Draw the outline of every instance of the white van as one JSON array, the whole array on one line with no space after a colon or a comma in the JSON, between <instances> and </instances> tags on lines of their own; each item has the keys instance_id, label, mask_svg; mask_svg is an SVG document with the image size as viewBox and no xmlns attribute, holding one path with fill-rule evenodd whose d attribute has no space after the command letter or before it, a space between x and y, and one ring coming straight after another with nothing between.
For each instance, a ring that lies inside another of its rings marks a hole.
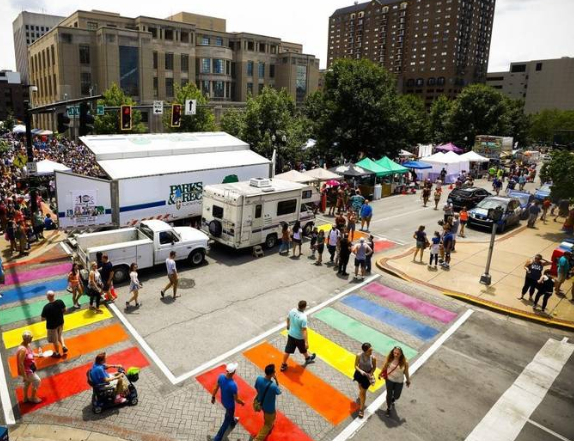
<instances>
[{"instance_id":1,"label":"white van","mask_svg":"<svg viewBox=\"0 0 574 441\"><path fill-rule=\"evenodd\" d=\"M314 225L315 215L305 205L303 201L303 192L309 190L308 186L283 180L263 178L254 178L249 181L205 186L203 193L203 205L202 228L213 240L237 249L249 247L264 243L267 248L273 248L281 237L282 224L285 222L291 226L299 219L305 235L310 234Z\"/></svg>"}]
</instances>

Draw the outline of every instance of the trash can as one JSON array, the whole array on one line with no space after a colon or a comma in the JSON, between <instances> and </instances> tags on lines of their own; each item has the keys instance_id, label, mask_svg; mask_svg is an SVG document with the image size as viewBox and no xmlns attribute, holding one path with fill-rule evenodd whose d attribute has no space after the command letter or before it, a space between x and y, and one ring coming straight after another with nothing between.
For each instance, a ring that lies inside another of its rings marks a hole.
<instances>
[{"instance_id":1,"label":"trash can","mask_svg":"<svg viewBox=\"0 0 574 441\"><path fill-rule=\"evenodd\" d=\"M376 200L381 199L382 195L382 185L380 184L376 184L374 187L373 199Z\"/></svg>"}]
</instances>

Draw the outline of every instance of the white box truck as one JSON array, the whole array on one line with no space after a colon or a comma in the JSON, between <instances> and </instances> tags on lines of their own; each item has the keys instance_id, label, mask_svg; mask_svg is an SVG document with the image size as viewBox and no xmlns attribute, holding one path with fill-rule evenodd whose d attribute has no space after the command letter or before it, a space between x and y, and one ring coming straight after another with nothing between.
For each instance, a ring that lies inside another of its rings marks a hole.
<instances>
[{"instance_id":1,"label":"white box truck","mask_svg":"<svg viewBox=\"0 0 574 441\"><path fill-rule=\"evenodd\" d=\"M314 225L315 216L312 211L307 208L303 201L302 194L307 189L307 185L276 179L254 178L248 181L208 186L204 187L203 202L202 229L215 241L237 249L249 247L264 243L267 248L271 248L275 246L280 238L283 222L291 226L298 220L306 235L310 234Z\"/></svg>"},{"instance_id":2,"label":"white box truck","mask_svg":"<svg viewBox=\"0 0 574 441\"><path fill-rule=\"evenodd\" d=\"M107 254L113 266L114 276L114 282L118 283L129 278L129 267L132 263L136 263L140 269L151 267L165 262L171 251L176 251L176 260L187 260L194 266L200 265L204 261L205 255L209 248L207 235L200 231L190 227L173 227L162 221L156 220L142 221L138 227L117 229L108 231L76 235L78 258L84 267L89 270L89 262L96 261L97 253Z\"/></svg>"},{"instance_id":3,"label":"white box truck","mask_svg":"<svg viewBox=\"0 0 574 441\"><path fill-rule=\"evenodd\" d=\"M246 180L258 176L269 177L271 172L271 161L250 150L249 145L238 139L222 132L202 133L88 136L81 139L94 155L97 163L107 176L104 180L65 172L56 172L56 190L59 224L61 228L76 228L112 225L121 227L138 225L141 221L154 219L173 222L201 216L203 188L207 185Z\"/></svg>"}]
</instances>

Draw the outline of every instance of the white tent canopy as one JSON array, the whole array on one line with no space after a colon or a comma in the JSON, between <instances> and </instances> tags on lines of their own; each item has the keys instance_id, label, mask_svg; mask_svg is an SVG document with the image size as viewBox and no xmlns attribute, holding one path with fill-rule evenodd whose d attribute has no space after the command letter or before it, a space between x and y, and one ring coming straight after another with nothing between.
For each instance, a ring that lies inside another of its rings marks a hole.
<instances>
[{"instance_id":1,"label":"white tent canopy","mask_svg":"<svg viewBox=\"0 0 574 441\"><path fill-rule=\"evenodd\" d=\"M12 130L12 133L16 134L17 133L25 133L26 131L26 127L23 125L15 125Z\"/></svg>"},{"instance_id":2,"label":"white tent canopy","mask_svg":"<svg viewBox=\"0 0 574 441\"><path fill-rule=\"evenodd\" d=\"M401 149L399 155L401 157L414 157L415 155L410 152L403 149Z\"/></svg>"},{"instance_id":3,"label":"white tent canopy","mask_svg":"<svg viewBox=\"0 0 574 441\"><path fill-rule=\"evenodd\" d=\"M423 161L432 165L432 173L440 173L444 167L447 173L447 182L452 182L463 170L468 171L469 169L469 160L458 155L453 152L443 153L440 152L425 158Z\"/></svg>"},{"instance_id":4,"label":"white tent canopy","mask_svg":"<svg viewBox=\"0 0 574 441\"><path fill-rule=\"evenodd\" d=\"M466 153L460 156L460 157L465 159L470 162L477 162L481 163L484 162L489 162L488 158L484 157L477 153L473 151L470 151Z\"/></svg>"},{"instance_id":5,"label":"white tent canopy","mask_svg":"<svg viewBox=\"0 0 574 441\"><path fill-rule=\"evenodd\" d=\"M331 179L337 180L341 180L342 176L322 168L317 168L310 170L306 171L304 174L312 178L312 180L324 181L333 180Z\"/></svg>"},{"instance_id":6,"label":"white tent canopy","mask_svg":"<svg viewBox=\"0 0 574 441\"><path fill-rule=\"evenodd\" d=\"M49 160L44 160L37 162L36 167L37 167L37 171L36 175L41 176L49 175L54 174L55 171L72 172L71 168L68 167L60 163Z\"/></svg>"},{"instance_id":7,"label":"white tent canopy","mask_svg":"<svg viewBox=\"0 0 574 441\"><path fill-rule=\"evenodd\" d=\"M290 171L276 175L275 178L292 182L303 183L307 183L316 179L305 174L295 170L290 170Z\"/></svg>"}]
</instances>

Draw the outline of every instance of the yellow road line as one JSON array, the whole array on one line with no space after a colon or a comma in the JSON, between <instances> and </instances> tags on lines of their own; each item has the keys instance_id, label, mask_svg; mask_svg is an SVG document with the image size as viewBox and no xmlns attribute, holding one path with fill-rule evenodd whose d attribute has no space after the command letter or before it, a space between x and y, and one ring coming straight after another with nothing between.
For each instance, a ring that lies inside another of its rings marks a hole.
<instances>
[{"instance_id":1,"label":"yellow road line","mask_svg":"<svg viewBox=\"0 0 574 441\"><path fill-rule=\"evenodd\" d=\"M353 378L355 369L354 367L356 355L348 351L344 348L311 329L307 328L310 351L315 353L326 363L349 378ZM368 389L373 393L384 385L384 380L377 380L380 371L379 367L375 372L376 383ZM282 331L283 336L287 336L287 330Z\"/></svg>"},{"instance_id":2,"label":"yellow road line","mask_svg":"<svg viewBox=\"0 0 574 441\"><path fill-rule=\"evenodd\" d=\"M102 308L103 313L98 314L88 309L65 315L64 331L67 331L90 325L113 317L109 310L106 308ZM19 327L3 333L3 338L6 349L12 348L18 346L22 340L22 333L26 330L31 331L36 341L47 337L46 322L39 322L27 326Z\"/></svg>"}]
</instances>

